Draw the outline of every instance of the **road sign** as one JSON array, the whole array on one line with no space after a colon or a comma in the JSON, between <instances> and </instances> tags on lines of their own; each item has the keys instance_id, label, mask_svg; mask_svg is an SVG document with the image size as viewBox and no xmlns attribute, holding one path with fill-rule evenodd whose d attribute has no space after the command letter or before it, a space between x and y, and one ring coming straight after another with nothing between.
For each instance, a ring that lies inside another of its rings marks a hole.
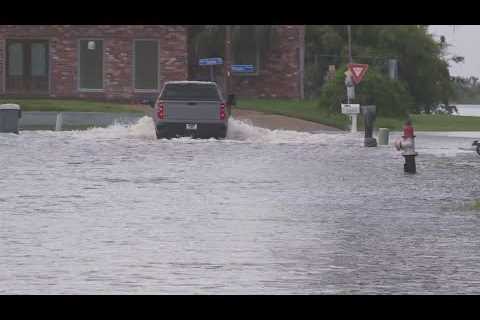
<instances>
[{"instance_id":1,"label":"road sign","mask_svg":"<svg viewBox=\"0 0 480 320\"><path fill-rule=\"evenodd\" d=\"M342 113L345 114L359 114L360 112L360 105L358 104L341 104Z\"/></svg>"},{"instance_id":2,"label":"road sign","mask_svg":"<svg viewBox=\"0 0 480 320\"><path fill-rule=\"evenodd\" d=\"M252 65L233 65L232 64L231 69L233 72L242 73L254 73L255 71L255 67Z\"/></svg>"},{"instance_id":3,"label":"road sign","mask_svg":"<svg viewBox=\"0 0 480 320\"><path fill-rule=\"evenodd\" d=\"M368 69L368 65L366 64L349 64L348 67L348 69L351 73L353 81L357 84L361 82L365 74Z\"/></svg>"},{"instance_id":4,"label":"road sign","mask_svg":"<svg viewBox=\"0 0 480 320\"><path fill-rule=\"evenodd\" d=\"M223 63L223 59L218 57L219 58L209 58L199 59L199 65L202 66L220 65L224 64Z\"/></svg>"}]
</instances>

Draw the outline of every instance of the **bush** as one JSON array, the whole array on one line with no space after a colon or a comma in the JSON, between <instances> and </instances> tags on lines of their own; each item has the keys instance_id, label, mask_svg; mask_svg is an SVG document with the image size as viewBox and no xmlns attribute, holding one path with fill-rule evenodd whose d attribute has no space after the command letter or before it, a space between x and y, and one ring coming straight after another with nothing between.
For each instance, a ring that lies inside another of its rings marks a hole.
<instances>
[{"instance_id":1,"label":"bush","mask_svg":"<svg viewBox=\"0 0 480 320\"><path fill-rule=\"evenodd\" d=\"M369 68L364 78L360 84L355 87L355 99L350 103L358 103L362 105L377 105L377 115L387 117L397 117L406 116L413 107L413 100L403 82L398 80L392 80L382 75L379 71L374 68ZM328 82L323 86L319 103L321 107L327 108L330 113L341 113L341 103L347 103L346 90L344 82L345 78L346 65L338 70L334 80Z\"/></svg>"}]
</instances>

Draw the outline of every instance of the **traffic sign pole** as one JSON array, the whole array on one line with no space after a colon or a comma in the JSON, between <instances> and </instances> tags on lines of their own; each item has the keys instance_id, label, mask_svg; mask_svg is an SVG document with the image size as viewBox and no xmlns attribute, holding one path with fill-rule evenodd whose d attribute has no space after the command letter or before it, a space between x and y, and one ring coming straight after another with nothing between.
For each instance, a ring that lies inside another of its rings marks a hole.
<instances>
[{"instance_id":1,"label":"traffic sign pole","mask_svg":"<svg viewBox=\"0 0 480 320\"><path fill-rule=\"evenodd\" d=\"M352 121L351 128L351 133L356 133L357 131L357 123L358 115L360 112L360 105L358 104L343 104L341 105L342 113L350 115Z\"/></svg>"}]
</instances>

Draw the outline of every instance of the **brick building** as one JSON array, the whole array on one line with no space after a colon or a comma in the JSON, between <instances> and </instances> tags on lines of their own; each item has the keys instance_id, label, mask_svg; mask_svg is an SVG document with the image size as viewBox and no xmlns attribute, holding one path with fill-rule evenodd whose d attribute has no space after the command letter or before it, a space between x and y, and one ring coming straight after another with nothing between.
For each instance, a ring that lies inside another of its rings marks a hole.
<instances>
[{"instance_id":1,"label":"brick building","mask_svg":"<svg viewBox=\"0 0 480 320\"><path fill-rule=\"evenodd\" d=\"M82 98L131 101L155 94L165 81L189 79L193 77L188 65L199 63L188 59L188 27L176 25L0 25L0 96L37 97ZM255 74L232 74L231 85L237 96L261 97L298 98L302 96L302 82L304 26L281 26L275 27L281 36L279 42L267 55Z\"/></svg>"}]
</instances>

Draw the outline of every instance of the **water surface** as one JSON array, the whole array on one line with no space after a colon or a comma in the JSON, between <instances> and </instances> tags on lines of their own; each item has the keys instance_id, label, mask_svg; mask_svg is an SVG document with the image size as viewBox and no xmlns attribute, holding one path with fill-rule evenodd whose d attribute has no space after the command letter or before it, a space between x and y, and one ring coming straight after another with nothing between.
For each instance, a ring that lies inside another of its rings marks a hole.
<instances>
[{"instance_id":1,"label":"water surface","mask_svg":"<svg viewBox=\"0 0 480 320\"><path fill-rule=\"evenodd\" d=\"M339 133L303 133L260 129L232 119L228 139L222 141L181 139L155 140L151 118L144 117L134 125L118 125L81 131L23 131L20 135L0 134L0 214L0 293L59 294L149 293L162 294L313 294L480 293L480 213L471 209L472 200L480 197L479 177L480 159L471 149L472 138L479 138L478 133L417 133L417 175L404 175L402 156L391 146L363 148L361 134ZM389 137L392 143L398 134Z\"/></svg>"}]
</instances>

